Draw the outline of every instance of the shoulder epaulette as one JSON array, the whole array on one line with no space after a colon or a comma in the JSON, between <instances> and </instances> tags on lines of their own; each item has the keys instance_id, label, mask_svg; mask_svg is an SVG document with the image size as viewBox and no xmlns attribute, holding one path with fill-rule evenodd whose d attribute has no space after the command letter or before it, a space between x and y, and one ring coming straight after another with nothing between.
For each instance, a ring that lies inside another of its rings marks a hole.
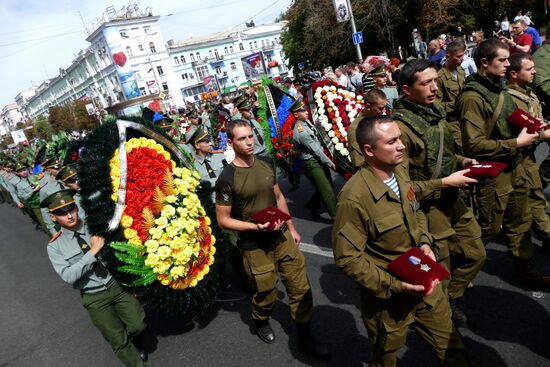
<instances>
[{"instance_id":1,"label":"shoulder epaulette","mask_svg":"<svg viewBox=\"0 0 550 367\"><path fill-rule=\"evenodd\" d=\"M54 234L51 238L48 243L50 244L54 242L57 238L59 238L62 233L63 232L59 231L58 232Z\"/></svg>"}]
</instances>

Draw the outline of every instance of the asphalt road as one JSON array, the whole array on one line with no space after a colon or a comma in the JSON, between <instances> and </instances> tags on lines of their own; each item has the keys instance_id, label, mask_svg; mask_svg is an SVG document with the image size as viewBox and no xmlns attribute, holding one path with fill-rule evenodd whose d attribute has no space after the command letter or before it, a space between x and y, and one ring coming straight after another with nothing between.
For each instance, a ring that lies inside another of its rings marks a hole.
<instances>
[{"instance_id":1,"label":"asphalt road","mask_svg":"<svg viewBox=\"0 0 550 367\"><path fill-rule=\"evenodd\" d=\"M290 318L285 292L282 286L272 322L278 340L272 345L263 344L252 332L249 312L250 294L241 289L234 275L229 270L224 286L220 289L217 303L194 321L186 324L177 319L148 315L149 333L146 343L150 353L149 366L264 366L365 366L370 357L366 334L357 306L357 292L353 283L334 266L330 244L330 225L327 218L314 221L303 206L311 193L311 186L305 180L298 191L288 193L289 206L301 235L316 307L312 327L318 339L328 342L334 355L330 362L319 361L301 353L296 346L296 332ZM17 208L0 204L0 366L117 366L121 365L90 321L80 302L80 295L61 280L53 270L46 255L47 237L32 227L29 220ZM473 288L468 291L466 301L473 326L468 330L462 330L464 340L472 355L476 366L518 366L541 367L550 365L550 296L548 292L518 288L511 284L512 264L502 244L494 242L487 247L488 259ZM437 366L430 350L421 338L411 329L406 345L400 352L400 366ZM542 253L536 241L536 266L550 273L550 256ZM288 192L288 185L282 184L283 191ZM342 181L338 178L336 186L342 186Z\"/></svg>"}]
</instances>

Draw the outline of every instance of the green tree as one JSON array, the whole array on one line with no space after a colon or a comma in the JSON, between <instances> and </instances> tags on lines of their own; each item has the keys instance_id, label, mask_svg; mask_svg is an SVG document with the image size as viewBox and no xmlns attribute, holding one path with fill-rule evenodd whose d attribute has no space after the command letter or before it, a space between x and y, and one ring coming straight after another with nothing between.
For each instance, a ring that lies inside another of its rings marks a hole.
<instances>
[{"instance_id":1,"label":"green tree","mask_svg":"<svg viewBox=\"0 0 550 367\"><path fill-rule=\"evenodd\" d=\"M34 135L35 135L42 139L48 140L50 139L52 134L52 130L47 118L43 115L39 115L35 120L34 127Z\"/></svg>"},{"instance_id":2,"label":"green tree","mask_svg":"<svg viewBox=\"0 0 550 367\"><path fill-rule=\"evenodd\" d=\"M74 123L74 129L81 130L81 129L86 130L90 130L98 126L98 120L93 116L88 115L88 113L85 107L90 101L75 101L72 106L74 113L75 120Z\"/></svg>"},{"instance_id":3,"label":"green tree","mask_svg":"<svg viewBox=\"0 0 550 367\"><path fill-rule=\"evenodd\" d=\"M295 67L300 63L304 63L315 68L321 68L327 65L337 65L355 59L349 24L345 23L337 23L332 0L296 0L289 8L284 17L288 22L286 30L281 34L281 42L291 65Z\"/></svg>"}]
</instances>

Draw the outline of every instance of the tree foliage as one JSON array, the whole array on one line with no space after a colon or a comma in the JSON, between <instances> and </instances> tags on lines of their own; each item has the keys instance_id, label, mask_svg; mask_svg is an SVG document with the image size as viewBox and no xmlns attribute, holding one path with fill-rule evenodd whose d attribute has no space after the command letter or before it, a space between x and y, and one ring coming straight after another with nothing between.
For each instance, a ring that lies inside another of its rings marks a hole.
<instances>
[{"instance_id":1,"label":"tree foliage","mask_svg":"<svg viewBox=\"0 0 550 367\"><path fill-rule=\"evenodd\" d=\"M437 37L441 33L455 32L460 25L466 33L482 29L490 36L495 20L502 20L505 14L511 21L518 11L531 11L536 25L541 26L547 21L543 15L543 2L538 0L351 0L357 30L363 32L364 43L360 45L364 56L386 52L391 56L395 56L399 45L405 50L410 46L412 29L417 28L425 40ZM356 59L351 37L352 33L350 22L337 23L332 0L295 0L284 15L278 17L289 22L281 37L284 50L292 66L302 62L317 68L329 65L338 65Z\"/></svg>"},{"instance_id":2,"label":"tree foliage","mask_svg":"<svg viewBox=\"0 0 550 367\"><path fill-rule=\"evenodd\" d=\"M324 65L344 63L355 58L352 46L349 22L343 23L337 23L331 0L297 0L291 6L285 16L285 20L289 21L288 26L281 36L283 47L291 65L295 67L299 62L318 69Z\"/></svg>"},{"instance_id":3,"label":"tree foliage","mask_svg":"<svg viewBox=\"0 0 550 367\"><path fill-rule=\"evenodd\" d=\"M65 131L69 132L73 130L90 130L97 126L98 122L94 116L89 116L85 107L88 102L83 100L84 101L76 101L70 102L62 106L54 106L49 109L49 116L48 120L51 131L50 133L56 133L61 131Z\"/></svg>"},{"instance_id":4,"label":"tree foliage","mask_svg":"<svg viewBox=\"0 0 550 367\"><path fill-rule=\"evenodd\" d=\"M35 119L33 132L35 136L37 136L41 139L49 140L51 138L52 134L52 130L47 118L43 115L40 115Z\"/></svg>"}]
</instances>

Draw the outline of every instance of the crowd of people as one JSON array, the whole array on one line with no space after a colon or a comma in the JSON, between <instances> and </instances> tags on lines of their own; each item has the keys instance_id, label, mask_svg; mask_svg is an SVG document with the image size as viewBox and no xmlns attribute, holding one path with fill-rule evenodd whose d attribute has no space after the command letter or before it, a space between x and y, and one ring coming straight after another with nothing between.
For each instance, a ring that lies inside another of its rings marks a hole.
<instances>
[{"instance_id":1,"label":"crowd of people","mask_svg":"<svg viewBox=\"0 0 550 367\"><path fill-rule=\"evenodd\" d=\"M371 351L371 366L394 366L397 362L397 353L404 343L410 325L430 344L442 365L469 366L472 362L457 330L468 327L468 311L463 300L486 260L485 246L501 234L515 267L511 278L519 285L545 290L550 289L550 277L533 268L532 258L538 250L530 235L533 230L545 252L550 252L550 220L543 191L550 179L548 158L538 167L534 155L537 145L550 139L544 118L550 117L550 44L531 36L529 15L518 15L511 25L506 18L487 40L480 31L474 35L475 46L469 57L464 35L430 40L426 57L412 58L403 63L399 58L369 57L359 65L352 63L324 70L323 77L363 97L364 109L351 123L346 136L352 165L356 171L338 195L334 190L331 172L338 170L335 161L327 151L304 102L308 85L286 77L280 85L294 100L288 111L294 116L293 140L302 164L302 171L312 184L315 192L306 205L314 218L318 218L323 205L333 224L332 237L335 264L359 286L361 311ZM277 281L281 279L287 291L291 316L297 326L299 349L320 358L330 359L329 347L312 336L313 299L303 254L299 251L300 235L291 218L262 223L251 221L252 215L272 206L291 216L278 181L282 174L267 150L263 128L257 118L258 101L257 84L237 95L165 115L146 109L142 116L165 130L191 157L204 185L211 188L219 227L235 234L234 243L240 251L245 272L253 287L251 314L258 337L267 344L277 340L269 321L277 296ZM51 238L47 253L56 272L83 295L82 300L91 318L122 362L129 366L143 365L147 357L141 341L145 326L143 310L135 298L123 290L102 263L101 252L106 239L89 235L79 201L77 165L61 165L60 157L43 155L26 165L16 160L3 160L0 172L3 199L23 208ZM407 282L388 270L388 265L415 246L450 272L449 280L435 279L428 287ZM489 162L506 164L494 177L471 176L472 167ZM511 124L508 118L520 109L540 123L536 130ZM545 37L550 41L550 26Z\"/></svg>"}]
</instances>

